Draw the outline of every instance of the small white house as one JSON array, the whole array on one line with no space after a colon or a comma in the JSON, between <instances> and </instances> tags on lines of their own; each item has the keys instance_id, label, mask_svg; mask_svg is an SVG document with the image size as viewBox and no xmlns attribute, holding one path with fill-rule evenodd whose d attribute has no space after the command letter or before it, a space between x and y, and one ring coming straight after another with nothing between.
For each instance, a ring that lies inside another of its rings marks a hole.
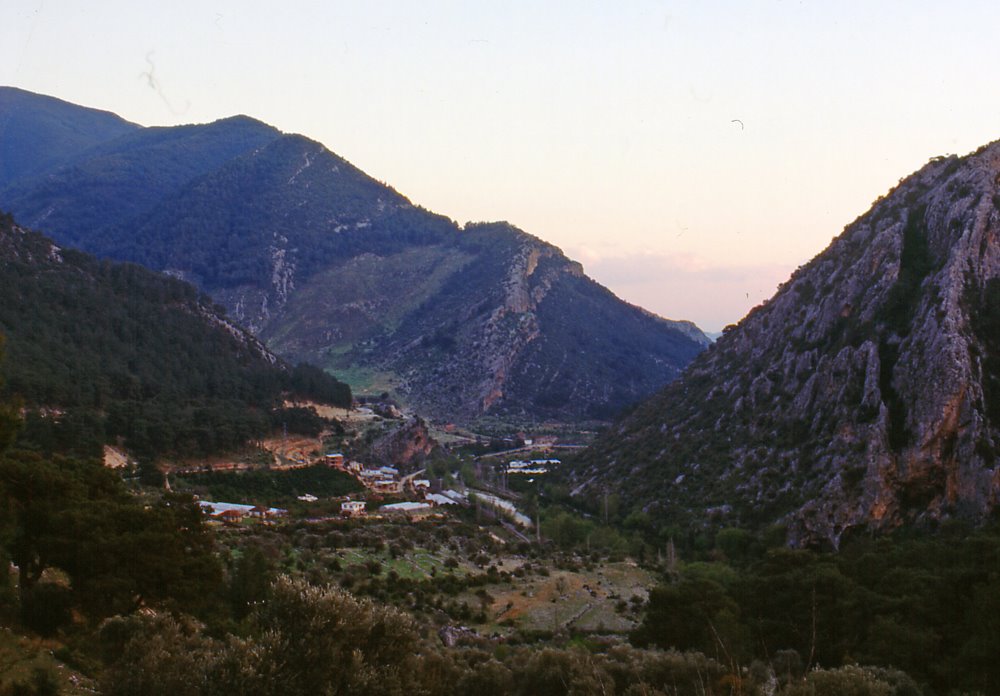
<instances>
[{"instance_id":1,"label":"small white house","mask_svg":"<svg viewBox=\"0 0 1000 696\"><path fill-rule=\"evenodd\" d=\"M366 501L356 501L348 500L341 503L341 514L352 517L357 516L365 515Z\"/></svg>"}]
</instances>

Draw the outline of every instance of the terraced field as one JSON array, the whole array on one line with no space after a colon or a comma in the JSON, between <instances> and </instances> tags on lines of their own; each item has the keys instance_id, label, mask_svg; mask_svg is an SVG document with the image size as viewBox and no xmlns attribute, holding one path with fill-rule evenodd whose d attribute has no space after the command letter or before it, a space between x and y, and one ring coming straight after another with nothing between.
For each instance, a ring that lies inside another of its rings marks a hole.
<instances>
[{"instance_id":1,"label":"terraced field","mask_svg":"<svg viewBox=\"0 0 1000 696\"><path fill-rule=\"evenodd\" d=\"M563 630L604 633L623 633L635 628L637 621L636 609L644 603L656 581L654 575L630 561L597 563L588 568L569 570L550 569L519 556L511 555L490 559L503 580L463 591L454 600L467 603L471 607L482 607L486 622L471 621L481 633L507 633L515 629L531 632L554 632ZM453 574L459 577L483 573L484 568L465 560L459 560L446 551L431 552L425 549L415 549L395 558L386 550L376 552L369 549L351 548L337 551L342 567L364 566L374 561L379 564L383 575L415 580L421 580Z\"/></svg>"}]
</instances>

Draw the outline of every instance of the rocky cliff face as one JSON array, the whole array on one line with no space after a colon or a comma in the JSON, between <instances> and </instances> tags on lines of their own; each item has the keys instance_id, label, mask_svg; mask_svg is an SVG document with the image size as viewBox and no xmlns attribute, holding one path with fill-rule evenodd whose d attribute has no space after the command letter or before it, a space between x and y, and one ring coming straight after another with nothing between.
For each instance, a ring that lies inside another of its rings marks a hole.
<instances>
[{"instance_id":1,"label":"rocky cliff face","mask_svg":"<svg viewBox=\"0 0 1000 696\"><path fill-rule=\"evenodd\" d=\"M582 268L553 247L505 223L467 225L448 259L451 267L446 273L439 265L433 288L425 289L421 300L410 296L394 298L398 305L408 306L390 332L373 333L360 349L351 350L344 358L398 376L397 391L429 415L444 420L471 421L485 414L515 421L543 418L566 421L603 418L671 380L708 342L691 339L685 324L660 319L624 303L582 274ZM383 270L400 267L383 262Z\"/></svg>"},{"instance_id":2,"label":"rocky cliff face","mask_svg":"<svg viewBox=\"0 0 1000 696\"><path fill-rule=\"evenodd\" d=\"M406 471L412 471L424 462L438 444L430 435L427 425L420 417L414 417L382 436L372 443L371 452L377 461L383 464L401 468Z\"/></svg>"},{"instance_id":3,"label":"rocky cliff face","mask_svg":"<svg viewBox=\"0 0 1000 696\"><path fill-rule=\"evenodd\" d=\"M907 179L853 223L821 254L796 272L770 301L754 310L693 363L684 376L618 426L586 456L579 472L580 493L610 485L620 477L629 499L666 520L722 524L788 524L791 544L828 542L834 546L852 529L886 530L908 522L932 522L957 515L982 520L996 508L1000 486L997 460L1000 432L1000 144L993 144L965 158L938 158Z\"/></svg>"}]
</instances>

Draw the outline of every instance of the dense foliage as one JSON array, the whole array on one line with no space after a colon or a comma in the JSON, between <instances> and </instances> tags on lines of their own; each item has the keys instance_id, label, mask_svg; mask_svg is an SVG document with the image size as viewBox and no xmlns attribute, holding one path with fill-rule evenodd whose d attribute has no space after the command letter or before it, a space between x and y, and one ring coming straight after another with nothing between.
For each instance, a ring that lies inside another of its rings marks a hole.
<instances>
[{"instance_id":1,"label":"dense foliage","mask_svg":"<svg viewBox=\"0 0 1000 696\"><path fill-rule=\"evenodd\" d=\"M852 666L806 672L788 655L776 655L775 667L756 662L751 669L732 671L732 666L695 652L661 651L584 642L566 646L498 645L489 641L457 648L444 648L402 612L356 597L336 588L320 588L281 577L247 618L245 631L239 636L211 637L199 623L162 614L115 618L105 623L100 636L111 668L104 673L103 686L109 694L187 694L222 693L287 694L469 694L530 696L649 695L696 696L731 694L787 696L919 696L919 689L904 673L890 669Z\"/></svg>"},{"instance_id":2,"label":"dense foliage","mask_svg":"<svg viewBox=\"0 0 1000 696\"><path fill-rule=\"evenodd\" d=\"M234 449L272 430L271 409L280 405L286 393L344 406L351 404L350 387L307 364L289 369L269 355L257 341L228 322L216 307L186 283L128 264L99 261L78 252L55 249L45 237L18 229L9 216L0 219L0 331L7 336L7 359L2 366L7 394L16 394L31 408L23 434L25 442L49 451L71 449L83 455L95 455L103 443L120 439L136 454L147 459L158 455L197 456Z\"/></svg>"},{"instance_id":3,"label":"dense foliage","mask_svg":"<svg viewBox=\"0 0 1000 696\"><path fill-rule=\"evenodd\" d=\"M161 615L116 619L107 623L101 634L113 663L103 682L108 693L163 695L217 693L290 694L509 694L529 696L614 693L652 694L657 687L669 688L674 695L713 693L724 684L725 670L718 663L699 655L641 652L621 647L599 656L582 649L547 649L517 648L496 652L480 649L445 650L420 636L419 627L401 612L359 599L337 589L313 587L283 579L274 586L271 597L250 615L248 635L240 638L212 639L196 624Z\"/></svg>"},{"instance_id":4,"label":"dense foliage","mask_svg":"<svg viewBox=\"0 0 1000 696\"><path fill-rule=\"evenodd\" d=\"M0 205L15 212L19 219L32 226L45 218L45 230L55 235L61 243L92 251L97 249L85 243L90 239L94 245L104 239L109 228L116 227L131 234L138 218L151 212L165 196L175 195L190 182L210 173L229 160L266 144L280 136L274 128L245 117L234 117L210 124L181 126L174 128L136 128L71 157L67 163L48 168L11 181L0 193ZM79 118L87 111L74 106ZM80 181L89 182L81 188Z\"/></svg>"},{"instance_id":5,"label":"dense foliage","mask_svg":"<svg viewBox=\"0 0 1000 696\"><path fill-rule=\"evenodd\" d=\"M960 692L996 693L1000 686L1000 670L994 657L1000 653L1000 584L1000 527L974 531L956 525L933 535L854 540L836 555L776 548L765 553L748 533L730 529L719 534L713 554L719 561L681 566L666 583L652 593L644 623L632 636L636 644L699 650L718 659L742 664L769 659L782 652L793 657L798 671L814 665L833 668L856 663L898 668L912 676L927 695Z\"/></svg>"},{"instance_id":6,"label":"dense foliage","mask_svg":"<svg viewBox=\"0 0 1000 696\"><path fill-rule=\"evenodd\" d=\"M190 497L166 495L150 503L128 493L120 477L96 461L56 454L49 457L10 448L18 422L17 413L5 405L0 410L0 562L17 564L17 604L23 624L43 634L52 633L70 620L71 611L83 612L87 617L98 618L147 606L169 606L197 614L211 611L221 580L221 568L199 510ZM0 611L7 612L10 599L5 582Z\"/></svg>"},{"instance_id":7,"label":"dense foliage","mask_svg":"<svg viewBox=\"0 0 1000 696\"><path fill-rule=\"evenodd\" d=\"M237 473L211 472L186 476L182 482L206 493L203 497L226 502L276 505L286 504L300 495L307 494L322 497L335 497L357 492L363 489L354 477L336 469L321 465L284 471L255 470Z\"/></svg>"},{"instance_id":8,"label":"dense foliage","mask_svg":"<svg viewBox=\"0 0 1000 696\"><path fill-rule=\"evenodd\" d=\"M15 452L0 460L0 488L8 515L4 527L7 553L18 568L22 610L28 623L43 631L55 627L52 615L66 599L66 608L75 607L96 618L134 609L144 605L170 605L195 613L211 607L211 597L204 592L217 590L221 576L218 561L212 553L212 543L203 526L201 512L190 498L167 496L150 506L127 492L118 476L96 462ZM50 568L67 574L69 588L44 580Z\"/></svg>"}]
</instances>

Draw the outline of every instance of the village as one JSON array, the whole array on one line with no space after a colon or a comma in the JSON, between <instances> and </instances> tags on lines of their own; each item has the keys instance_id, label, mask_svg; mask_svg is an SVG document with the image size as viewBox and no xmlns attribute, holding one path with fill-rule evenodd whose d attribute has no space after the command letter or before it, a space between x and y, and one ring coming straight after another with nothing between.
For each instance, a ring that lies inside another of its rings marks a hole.
<instances>
[{"instance_id":1,"label":"village","mask_svg":"<svg viewBox=\"0 0 1000 696\"><path fill-rule=\"evenodd\" d=\"M221 461L199 466L175 467L171 473L176 477L187 477L190 484L207 472L280 477L309 472L337 471L350 477L357 485L351 493L334 495L304 483L297 487L294 494L278 498L244 493L233 502L204 490L198 503L210 520L231 525L252 521L268 523L290 517L298 519L369 519L398 518L414 521L441 517L474 507L477 515L485 513L499 518L521 533L538 525L518 507L522 492L562 462L548 455L555 448L572 449L576 446L557 444L555 437L522 435L492 442L494 449L477 452L469 446L482 446L482 439L445 428L431 435L425 423L380 403L361 405L349 410L320 409L325 418L338 419L355 427L354 444L369 430L376 432L373 446L346 450L335 449L339 439L329 437L328 431L318 437L295 436L285 433L259 443L266 461ZM446 473L432 463L440 441L447 441L456 457ZM379 451L379 438L393 442L391 449ZM261 504L266 500L292 509ZM535 452L545 457L529 458ZM366 456L377 463L362 461ZM464 446L473 450L462 454Z\"/></svg>"},{"instance_id":2,"label":"village","mask_svg":"<svg viewBox=\"0 0 1000 696\"><path fill-rule=\"evenodd\" d=\"M398 468L384 465L372 468L358 461L348 459L342 452L333 452L312 459L302 452L281 467L271 467L276 471L286 471L319 466L337 470L349 475L364 487L364 499L348 497L341 502L339 512L342 517L359 518L374 513L367 507L370 501L402 497L409 500L382 504L377 510L378 515L400 514L416 519L435 513L437 507L452 505L468 505L468 495L452 490L432 493L430 480L420 477L424 469L402 477ZM256 505L200 500L199 505L211 519L226 523L240 523L246 518L267 521L288 517L289 513L286 509ZM315 503L320 499L310 493L297 495L298 500L304 503Z\"/></svg>"},{"instance_id":3,"label":"village","mask_svg":"<svg viewBox=\"0 0 1000 696\"><path fill-rule=\"evenodd\" d=\"M489 507L494 513L527 530L533 526L532 520L517 509L515 502L506 498L518 496L503 486L499 490L485 480L480 482L481 490L467 488L463 483L451 488L442 487L441 482L424 477L425 468L403 476L398 468L385 465L370 467L339 452L331 452L319 457L309 458L304 454L277 470L284 471L319 466L343 472L354 478L364 489L364 494L348 496L340 502L339 515L346 518L382 517L392 515L417 520L432 516L441 517L449 507L469 507L474 504ZM289 511L282 508L218 501L200 500L199 505L210 519L229 524L238 524L247 519L266 522L289 517ZM501 481L509 474L545 474L551 466L559 464L558 459L539 459L528 461L514 460L503 466ZM320 498L304 492L296 497L303 503L316 503ZM384 499L401 497L407 500L382 503ZM381 502L377 508L370 508L369 503Z\"/></svg>"}]
</instances>

